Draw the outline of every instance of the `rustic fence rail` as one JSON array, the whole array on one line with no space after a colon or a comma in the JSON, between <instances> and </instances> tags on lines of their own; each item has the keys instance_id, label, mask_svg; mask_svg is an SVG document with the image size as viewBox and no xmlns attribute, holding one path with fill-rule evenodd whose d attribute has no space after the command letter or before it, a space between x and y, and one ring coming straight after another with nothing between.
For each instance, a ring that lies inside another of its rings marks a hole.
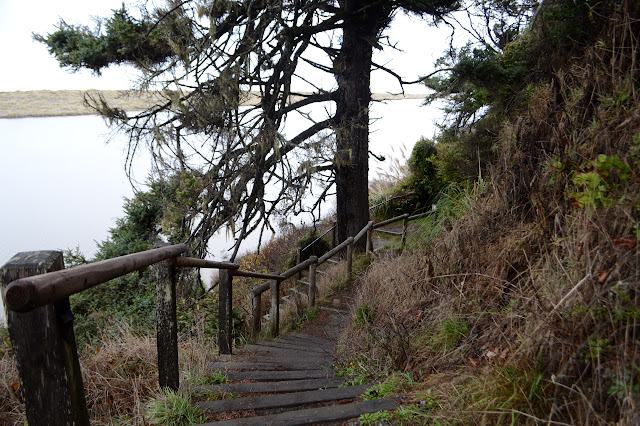
<instances>
[{"instance_id":1,"label":"rustic fence rail","mask_svg":"<svg viewBox=\"0 0 640 426\"><path fill-rule=\"evenodd\" d=\"M308 304L314 307L317 290L316 271L318 266L346 250L345 275L351 276L354 244L366 236L366 251L372 251L373 232L383 226L403 220L402 246L405 242L408 222L421 216L405 214L376 224L370 221L357 235L342 242L320 257L313 256L280 274L267 274L240 270L238 264L180 256L188 250L185 244L165 245L147 251L66 269L60 251L21 252L17 254L0 269L3 300L7 309L8 328L18 369L27 418L30 425L88 425L89 421L73 326L73 315L70 308L70 296L124 275L151 266L155 277L156 323L159 381L159 386L177 390L179 385L176 300L176 271L181 267L215 268L219 270L219 297L218 342L220 354L232 353L232 326L233 276L270 280L251 289L252 315L251 329L253 333L259 332L261 323L261 294L270 289L270 333L275 336L279 334L280 283L309 269Z\"/></svg>"}]
</instances>

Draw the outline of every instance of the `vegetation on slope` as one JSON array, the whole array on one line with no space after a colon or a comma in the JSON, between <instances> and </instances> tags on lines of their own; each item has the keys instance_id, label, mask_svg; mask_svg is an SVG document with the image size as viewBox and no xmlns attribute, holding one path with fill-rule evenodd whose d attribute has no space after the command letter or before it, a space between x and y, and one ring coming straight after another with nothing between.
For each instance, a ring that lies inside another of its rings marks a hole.
<instances>
[{"instance_id":1,"label":"vegetation on slope","mask_svg":"<svg viewBox=\"0 0 640 426\"><path fill-rule=\"evenodd\" d=\"M503 95L486 102L484 116L468 129L446 128L437 145L439 154L487 142L494 158L484 169L484 193L478 198L478 191L447 193L449 203L469 208L459 219L438 211L429 222L443 224L437 237L424 235L415 238L412 251L397 258L381 258L370 266L361 282L353 312L354 319L343 340L344 353L355 365L375 365L381 377L392 371L404 372L412 390L402 395L414 414L381 415L396 421L471 424L480 423L637 424L640 375L640 348L637 335L640 316L639 252L640 112L638 59L639 9L637 2L609 3L580 3L544 5L531 29L506 47L504 55L490 59L505 67L517 55L522 71L500 82ZM472 168L439 157L442 171L461 171L444 175L454 179ZM476 88L486 87L476 78Z\"/></svg>"}]
</instances>

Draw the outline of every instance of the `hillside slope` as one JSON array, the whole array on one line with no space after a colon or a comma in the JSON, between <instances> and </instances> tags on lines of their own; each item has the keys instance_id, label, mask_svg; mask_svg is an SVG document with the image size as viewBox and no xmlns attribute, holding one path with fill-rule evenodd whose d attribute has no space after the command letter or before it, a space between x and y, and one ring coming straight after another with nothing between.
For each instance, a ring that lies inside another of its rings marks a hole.
<instances>
[{"instance_id":1,"label":"hillside slope","mask_svg":"<svg viewBox=\"0 0 640 426\"><path fill-rule=\"evenodd\" d=\"M413 253L383 256L370 266L361 280L352 313L353 321L342 338L343 354L364 374L402 374L399 389L409 408L385 418L409 423L476 424L516 423L575 424L640 424L639 396L640 386L640 253L638 249L640 206L640 85L638 37L640 25L637 1L620 4L599 3L587 10L579 39L574 33L554 39L554 31L567 31L568 19L556 21L556 27L541 19L510 47L529 54L528 70L508 108L492 117L500 126L493 143L497 157L488 179L454 199L459 211L469 206L460 220L441 220L445 228L436 239L415 245ZM561 13L551 5L543 13Z\"/></svg>"}]
</instances>

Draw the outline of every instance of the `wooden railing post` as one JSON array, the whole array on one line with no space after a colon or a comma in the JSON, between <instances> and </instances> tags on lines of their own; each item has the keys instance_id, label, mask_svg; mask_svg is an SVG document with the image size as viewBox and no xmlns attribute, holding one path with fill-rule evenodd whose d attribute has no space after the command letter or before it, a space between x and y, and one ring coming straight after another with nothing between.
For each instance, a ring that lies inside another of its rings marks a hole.
<instances>
[{"instance_id":1,"label":"wooden railing post","mask_svg":"<svg viewBox=\"0 0 640 426\"><path fill-rule=\"evenodd\" d=\"M302 248L298 248L297 250L296 261L296 265L301 263L302 255ZM298 280L302 279L302 271L300 271L299 273L298 271L297 278Z\"/></svg>"},{"instance_id":2,"label":"wooden railing post","mask_svg":"<svg viewBox=\"0 0 640 426\"><path fill-rule=\"evenodd\" d=\"M256 337L260 331L261 327L262 312L261 293L253 294L252 292L251 302L252 300L252 332L253 336L251 337Z\"/></svg>"},{"instance_id":3,"label":"wooden railing post","mask_svg":"<svg viewBox=\"0 0 640 426\"><path fill-rule=\"evenodd\" d=\"M219 307L218 342L220 354L232 354L232 282L233 276L229 269L219 269Z\"/></svg>"},{"instance_id":4,"label":"wooden railing post","mask_svg":"<svg viewBox=\"0 0 640 426\"><path fill-rule=\"evenodd\" d=\"M314 264L309 265L309 286L308 301L309 307L315 306L316 296L317 292L316 279L316 273L317 263L312 263Z\"/></svg>"},{"instance_id":5,"label":"wooden railing post","mask_svg":"<svg viewBox=\"0 0 640 426\"><path fill-rule=\"evenodd\" d=\"M373 243L372 239L373 235L373 229L372 227L367 230L366 250L367 253L369 253L373 251Z\"/></svg>"},{"instance_id":6,"label":"wooden railing post","mask_svg":"<svg viewBox=\"0 0 640 426\"><path fill-rule=\"evenodd\" d=\"M275 279L270 281L270 312L269 316L270 324L270 330L272 337L278 336L279 332L279 304L280 300L279 293L279 287L280 281Z\"/></svg>"},{"instance_id":7,"label":"wooden railing post","mask_svg":"<svg viewBox=\"0 0 640 426\"><path fill-rule=\"evenodd\" d=\"M401 250L405 250L404 249L406 242L406 238L409 220L409 217L405 217L404 221L403 222L403 227L401 245Z\"/></svg>"},{"instance_id":8,"label":"wooden railing post","mask_svg":"<svg viewBox=\"0 0 640 426\"><path fill-rule=\"evenodd\" d=\"M332 235L332 242L331 247L332 249L335 248L336 244L337 233L337 222L334 222L333 226Z\"/></svg>"},{"instance_id":9,"label":"wooden railing post","mask_svg":"<svg viewBox=\"0 0 640 426\"><path fill-rule=\"evenodd\" d=\"M70 309L69 299L65 298L52 305L44 306L25 313L17 312L7 309L5 304L9 332L20 380L20 387L29 426L48 425L90 425L77 351L75 336L73 330L73 315ZM6 288L13 280L63 269L64 265L62 253L57 251L19 252L4 265L0 271L3 300Z\"/></svg>"},{"instance_id":10,"label":"wooden railing post","mask_svg":"<svg viewBox=\"0 0 640 426\"><path fill-rule=\"evenodd\" d=\"M175 391L179 389L178 345L177 330L176 293L176 267L168 260L154 264L152 268L155 279L156 326L157 344L157 357L160 388L168 388Z\"/></svg>"},{"instance_id":11,"label":"wooden railing post","mask_svg":"<svg viewBox=\"0 0 640 426\"><path fill-rule=\"evenodd\" d=\"M351 277L352 269L353 250L354 250L353 244L349 244L346 249L346 279L348 279Z\"/></svg>"}]
</instances>

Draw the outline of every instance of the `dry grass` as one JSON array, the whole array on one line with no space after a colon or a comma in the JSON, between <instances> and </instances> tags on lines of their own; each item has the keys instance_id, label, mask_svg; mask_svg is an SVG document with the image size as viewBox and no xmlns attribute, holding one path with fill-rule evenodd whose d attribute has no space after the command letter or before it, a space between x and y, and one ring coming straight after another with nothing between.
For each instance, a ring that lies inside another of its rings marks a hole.
<instances>
[{"instance_id":1,"label":"dry grass","mask_svg":"<svg viewBox=\"0 0 640 426\"><path fill-rule=\"evenodd\" d=\"M430 401L422 411L423 419L463 424L637 424L639 419L640 385L640 263L638 210L640 206L640 97L637 88L638 24L620 8L603 33L602 40L532 91L525 109L506 122L498 141L499 160L491 174L491 184L482 198L471 200L469 211L428 244L415 246L412 254L378 259L362 278L352 313L354 320L342 339L345 356L377 366L382 375L393 369L407 372L418 381L420 390L431 389L431 400L413 395L414 400ZM599 184L591 186L580 179L595 179Z\"/></svg>"},{"instance_id":2,"label":"dry grass","mask_svg":"<svg viewBox=\"0 0 640 426\"><path fill-rule=\"evenodd\" d=\"M48 117L55 116L95 115L96 111L85 104L84 100L85 94L93 96L102 95L111 106L128 111L144 110L160 102L166 102L165 98L158 92L140 92L125 90L105 90L101 91L93 90L82 91L78 90L61 90L55 91L42 90L34 91L0 92L0 118ZM424 95L408 95L374 94L374 100L423 99ZM257 94L249 94L243 105L256 105L258 101ZM291 102L302 99L302 97L292 97Z\"/></svg>"},{"instance_id":3,"label":"dry grass","mask_svg":"<svg viewBox=\"0 0 640 426\"><path fill-rule=\"evenodd\" d=\"M110 330L96 347L87 347L79 354L87 403L92 424L99 425L127 424L134 425L146 425L145 412L146 405L160 394L158 390L157 354L155 338L135 334L128 327L122 327L116 330ZM192 330L191 335L179 342L179 358L181 377L181 386L206 383L207 379L211 374L206 365L217 357L217 344L198 330ZM0 419L3 424L21 425L25 423L24 410L19 397L17 373L11 352L6 352L0 361L0 371L2 379L2 388L0 392L1 410Z\"/></svg>"}]
</instances>

